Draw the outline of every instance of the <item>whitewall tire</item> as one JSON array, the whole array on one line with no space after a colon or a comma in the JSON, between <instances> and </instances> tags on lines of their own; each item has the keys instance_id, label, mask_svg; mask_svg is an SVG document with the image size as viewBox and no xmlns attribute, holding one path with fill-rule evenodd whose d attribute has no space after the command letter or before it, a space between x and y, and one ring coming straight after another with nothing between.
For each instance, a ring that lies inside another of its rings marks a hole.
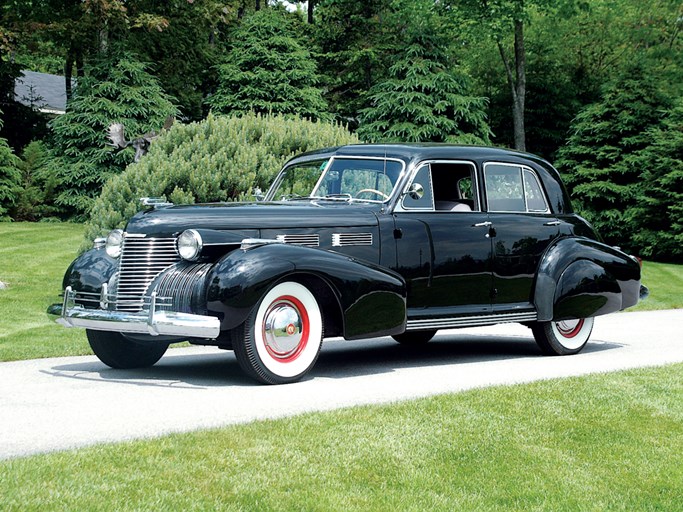
<instances>
[{"instance_id":1,"label":"whitewall tire","mask_svg":"<svg viewBox=\"0 0 683 512\"><path fill-rule=\"evenodd\" d=\"M566 355L575 354L581 351L588 341L591 334L594 323L594 318L590 317L588 318L546 322L539 322L532 326L532 330L535 339L538 345L545 354L552 355Z\"/></svg>"},{"instance_id":2,"label":"whitewall tire","mask_svg":"<svg viewBox=\"0 0 683 512\"><path fill-rule=\"evenodd\" d=\"M322 343L323 333L323 322L320 308L314 296L304 285L294 282L282 282L269 290L240 329L236 330L233 337L233 346L239 364L246 373L264 383L279 384L298 381L311 369L317 360Z\"/></svg>"}]
</instances>

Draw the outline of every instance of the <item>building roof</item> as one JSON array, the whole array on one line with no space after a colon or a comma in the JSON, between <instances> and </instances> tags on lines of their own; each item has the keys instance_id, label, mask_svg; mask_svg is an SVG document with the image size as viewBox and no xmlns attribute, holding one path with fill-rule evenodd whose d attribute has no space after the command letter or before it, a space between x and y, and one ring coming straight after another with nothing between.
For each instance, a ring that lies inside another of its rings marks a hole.
<instances>
[{"instance_id":1,"label":"building roof","mask_svg":"<svg viewBox=\"0 0 683 512\"><path fill-rule=\"evenodd\" d=\"M65 113L66 107L66 97L65 78L62 76L24 70L21 75L16 79L14 92L16 101L22 104L36 109L43 113L57 115ZM72 79L72 86L75 87L76 81Z\"/></svg>"}]
</instances>

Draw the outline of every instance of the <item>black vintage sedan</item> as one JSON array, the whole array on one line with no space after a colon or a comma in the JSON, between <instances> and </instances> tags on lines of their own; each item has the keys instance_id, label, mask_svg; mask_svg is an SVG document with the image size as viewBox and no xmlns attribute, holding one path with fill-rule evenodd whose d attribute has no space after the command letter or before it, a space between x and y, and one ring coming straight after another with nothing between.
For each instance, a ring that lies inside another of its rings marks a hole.
<instances>
[{"instance_id":1,"label":"black vintage sedan","mask_svg":"<svg viewBox=\"0 0 683 512\"><path fill-rule=\"evenodd\" d=\"M64 276L64 299L47 310L64 326L85 328L93 352L113 369L153 366L171 343L182 341L234 350L241 369L263 383L286 383L300 380L315 365L324 337L362 338L392 336L398 343L414 345L426 343L441 329L519 322L530 328L542 352L552 355L577 354L588 341L595 317L631 307L648 292L641 285L639 260L605 244L588 223L574 212L558 172L547 162L533 155L493 148L402 144L345 146L306 153L291 159L277 176L262 202L176 205L145 199L148 209L131 218L124 230L115 230L72 263Z\"/></svg>"}]
</instances>

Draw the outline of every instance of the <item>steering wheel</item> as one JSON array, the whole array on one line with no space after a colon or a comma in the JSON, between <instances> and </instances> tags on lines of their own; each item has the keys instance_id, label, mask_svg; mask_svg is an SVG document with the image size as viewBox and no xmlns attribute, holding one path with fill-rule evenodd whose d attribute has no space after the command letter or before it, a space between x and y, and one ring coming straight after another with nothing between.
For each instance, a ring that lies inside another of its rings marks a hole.
<instances>
[{"instance_id":1,"label":"steering wheel","mask_svg":"<svg viewBox=\"0 0 683 512\"><path fill-rule=\"evenodd\" d=\"M386 200L389 199L389 196L378 190L369 188L365 188L367 189L362 189L357 192L356 191L355 197L358 198L360 194L365 193L372 193L382 197L382 198Z\"/></svg>"}]
</instances>

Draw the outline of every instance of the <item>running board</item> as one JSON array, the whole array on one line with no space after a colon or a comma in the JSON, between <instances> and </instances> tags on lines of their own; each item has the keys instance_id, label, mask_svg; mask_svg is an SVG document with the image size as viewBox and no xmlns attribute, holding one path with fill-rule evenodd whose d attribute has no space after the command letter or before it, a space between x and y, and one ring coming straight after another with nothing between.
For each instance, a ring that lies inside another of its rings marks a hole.
<instances>
[{"instance_id":1,"label":"running board","mask_svg":"<svg viewBox=\"0 0 683 512\"><path fill-rule=\"evenodd\" d=\"M484 326L502 323L513 323L532 322L537 320L537 312L530 312L499 314L484 315L443 318L407 320L407 331L455 328Z\"/></svg>"}]
</instances>

